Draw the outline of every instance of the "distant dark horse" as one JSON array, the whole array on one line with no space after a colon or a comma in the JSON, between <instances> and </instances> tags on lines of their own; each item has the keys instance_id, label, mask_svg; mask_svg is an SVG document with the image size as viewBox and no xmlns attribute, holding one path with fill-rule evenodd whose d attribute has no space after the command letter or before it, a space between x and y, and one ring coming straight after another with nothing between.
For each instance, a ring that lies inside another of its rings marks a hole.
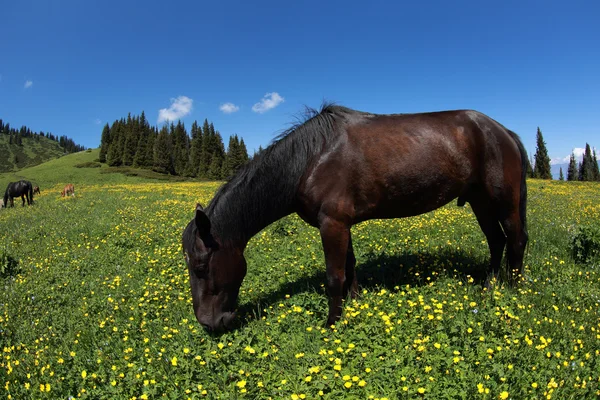
<instances>
[{"instance_id":1,"label":"distant dark horse","mask_svg":"<svg viewBox=\"0 0 600 400\"><path fill-rule=\"evenodd\" d=\"M40 190L39 186L35 186L33 189L33 193L36 194L40 194Z\"/></svg>"},{"instance_id":2,"label":"distant dark horse","mask_svg":"<svg viewBox=\"0 0 600 400\"><path fill-rule=\"evenodd\" d=\"M31 182L25 180L21 180L17 182L13 182L9 183L5 192L3 200L4 207L8 207L9 200L11 207L14 207L14 198L21 196L23 203L23 207L25 204L25 197L27 200L27 204L29 205L33 204L33 190Z\"/></svg>"},{"instance_id":3,"label":"distant dark horse","mask_svg":"<svg viewBox=\"0 0 600 400\"><path fill-rule=\"evenodd\" d=\"M522 274L524 249L528 239L526 228L526 151L517 135L486 115L470 110L409 114L378 115L325 104L320 112L312 111L306 121L289 129L220 188L206 209L197 204L195 214L183 233L183 250L187 262L195 315L200 324L211 330L229 329L233 326L234 312L240 287L246 272L244 250L251 237L276 220L295 212L309 224L319 229L325 256L329 310L327 325L335 324L342 314L342 299L348 294L354 297L358 291L350 226L365 220L414 216L436 209L457 198L459 207L468 201L488 241L491 258L488 279L498 276L506 242L510 282L516 282L515 273Z\"/></svg>"}]
</instances>

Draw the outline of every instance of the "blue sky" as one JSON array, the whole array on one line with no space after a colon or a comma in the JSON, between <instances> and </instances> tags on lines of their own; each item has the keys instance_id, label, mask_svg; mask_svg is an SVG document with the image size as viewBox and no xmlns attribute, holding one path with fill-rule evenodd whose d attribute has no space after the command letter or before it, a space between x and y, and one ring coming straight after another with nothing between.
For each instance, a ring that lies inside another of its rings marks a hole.
<instances>
[{"instance_id":1,"label":"blue sky","mask_svg":"<svg viewBox=\"0 0 600 400\"><path fill-rule=\"evenodd\" d=\"M144 112L152 123L180 116L188 128L194 120L210 119L223 136L226 145L230 134L242 135L250 153L260 145L266 147L274 136L289 126L304 105L318 108L323 98L356 109L378 113L401 113L466 108L480 110L520 134L531 156L534 152L536 128L541 127L551 158L559 160L587 143L600 148L600 22L600 3L593 1L556 2L552 1L451 1L387 2L319 1L190 2L168 1L36 1L18 0L1 4L0 57L0 117L14 126L26 125L36 131L42 130L68 136L86 147L98 147L102 126L126 115Z\"/></svg>"}]
</instances>

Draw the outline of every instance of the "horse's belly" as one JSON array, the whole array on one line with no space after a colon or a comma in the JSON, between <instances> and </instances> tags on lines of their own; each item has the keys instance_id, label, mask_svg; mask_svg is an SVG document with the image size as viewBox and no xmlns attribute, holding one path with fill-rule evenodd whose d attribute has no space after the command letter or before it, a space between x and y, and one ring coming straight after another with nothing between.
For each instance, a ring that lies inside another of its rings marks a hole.
<instances>
[{"instance_id":1,"label":"horse's belly","mask_svg":"<svg viewBox=\"0 0 600 400\"><path fill-rule=\"evenodd\" d=\"M358 220L389 218L398 218L414 216L429 212L445 205L461 195L465 190L465 185L461 182L454 181L450 182L432 182L427 185L394 185L373 191L373 193L380 192L364 204L356 203L356 216Z\"/></svg>"}]
</instances>

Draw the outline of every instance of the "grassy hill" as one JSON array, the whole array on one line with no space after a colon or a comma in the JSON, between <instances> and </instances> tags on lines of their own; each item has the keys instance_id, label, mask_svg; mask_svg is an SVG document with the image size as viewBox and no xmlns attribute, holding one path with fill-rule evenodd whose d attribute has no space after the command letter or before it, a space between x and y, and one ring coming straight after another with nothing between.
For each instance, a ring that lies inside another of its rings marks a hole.
<instances>
[{"instance_id":1,"label":"grassy hill","mask_svg":"<svg viewBox=\"0 0 600 400\"><path fill-rule=\"evenodd\" d=\"M4 134L0 134L0 172L4 172L15 171L32 166L38 165L50 160L58 158L64 155L64 151L56 141L43 137L38 140L31 138L22 138L23 145L9 144L9 136Z\"/></svg>"},{"instance_id":2,"label":"grassy hill","mask_svg":"<svg viewBox=\"0 0 600 400\"><path fill-rule=\"evenodd\" d=\"M95 184L115 184L147 182L148 179L155 180L183 181L189 179L160 174L148 170L125 167L119 168L114 168L95 162L99 156L99 149L89 149L84 151L63 156L32 167L26 168L16 171L0 172L0 194L3 194L8 183L25 178L41 188L42 192L47 188L59 186L72 182L76 187Z\"/></svg>"}]
</instances>

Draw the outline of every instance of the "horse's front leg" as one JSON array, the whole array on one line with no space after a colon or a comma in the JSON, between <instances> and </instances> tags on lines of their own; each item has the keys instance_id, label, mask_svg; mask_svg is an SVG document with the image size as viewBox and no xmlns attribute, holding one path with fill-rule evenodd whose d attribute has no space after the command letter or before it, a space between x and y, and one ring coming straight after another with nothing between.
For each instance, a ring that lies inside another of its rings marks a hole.
<instances>
[{"instance_id":1,"label":"horse's front leg","mask_svg":"<svg viewBox=\"0 0 600 400\"><path fill-rule=\"evenodd\" d=\"M346 284L344 290L343 296L346 297L349 292L352 299L356 298L358 295L358 285L356 273L355 268L356 264L356 260L353 249L352 240L351 234L349 234L349 240L347 253L346 258L345 274L346 278Z\"/></svg>"},{"instance_id":2,"label":"horse's front leg","mask_svg":"<svg viewBox=\"0 0 600 400\"><path fill-rule=\"evenodd\" d=\"M329 313L327 321L327 326L333 325L340 319L342 311L342 301L344 294L344 288L346 281L346 265L347 255L350 237L350 228L345 224L330 218L325 218L320 225L320 231L325 257L326 265L327 287L329 298Z\"/></svg>"}]
</instances>

